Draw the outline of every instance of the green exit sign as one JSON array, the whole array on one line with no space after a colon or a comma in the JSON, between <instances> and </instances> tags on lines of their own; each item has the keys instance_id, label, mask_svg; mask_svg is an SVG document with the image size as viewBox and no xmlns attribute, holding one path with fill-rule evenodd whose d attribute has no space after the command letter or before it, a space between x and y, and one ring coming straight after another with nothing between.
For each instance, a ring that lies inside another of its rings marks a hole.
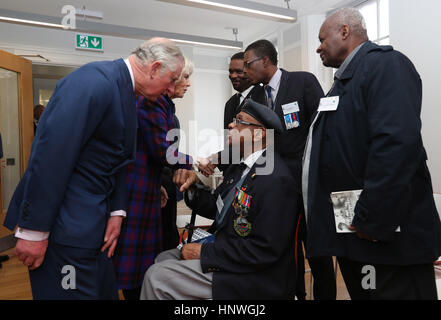
<instances>
[{"instance_id":1,"label":"green exit sign","mask_svg":"<svg viewBox=\"0 0 441 320\"><path fill-rule=\"evenodd\" d=\"M76 34L76 48L79 49L89 50L98 51L103 51L103 41L102 37L89 35L85 34Z\"/></svg>"}]
</instances>

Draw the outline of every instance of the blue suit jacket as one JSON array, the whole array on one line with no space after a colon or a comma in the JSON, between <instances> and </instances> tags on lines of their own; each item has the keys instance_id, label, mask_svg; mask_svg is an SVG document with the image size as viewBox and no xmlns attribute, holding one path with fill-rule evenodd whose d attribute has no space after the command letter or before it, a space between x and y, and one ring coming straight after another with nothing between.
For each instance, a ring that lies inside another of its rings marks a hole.
<instances>
[{"instance_id":1,"label":"blue suit jacket","mask_svg":"<svg viewBox=\"0 0 441 320\"><path fill-rule=\"evenodd\" d=\"M136 132L136 112L134 91L129 72L123 60L119 59L115 61L90 63L80 68L58 82L57 86L40 121L33 144L27 169L18 186L10 203L4 225L12 230L16 226L32 230L50 231L50 239L57 243L80 248L99 248L102 244L106 225L110 211L126 208L127 200L125 177L125 166L134 159Z\"/></svg>"},{"instance_id":2,"label":"blue suit jacket","mask_svg":"<svg viewBox=\"0 0 441 320\"><path fill-rule=\"evenodd\" d=\"M430 175L426 164L427 156L422 142L420 117L422 94L421 79L410 60L389 46L379 46L368 41L361 48L328 95L341 97L337 111L321 113L314 126L309 174L307 213L308 238L307 243L307 256L343 256L360 262L395 265L431 263L441 255L441 225L434 201ZM353 224L357 229L379 241L375 242L361 240L354 234L337 234L330 193L334 192L363 189L355 209ZM399 225L402 232L394 232Z\"/></svg>"}]
</instances>

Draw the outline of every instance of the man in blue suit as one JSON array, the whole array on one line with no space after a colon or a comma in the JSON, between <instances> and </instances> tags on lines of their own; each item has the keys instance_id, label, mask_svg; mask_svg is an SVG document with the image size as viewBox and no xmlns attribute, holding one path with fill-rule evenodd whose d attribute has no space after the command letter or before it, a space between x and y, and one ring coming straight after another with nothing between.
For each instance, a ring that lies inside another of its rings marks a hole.
<instances>
[{"instance_id":1,"label":"man in blue suit","mask_svg":"<svg viewBox=\"0 0 441 320\"><path fill-rule=\"evenodd\" d=\"M433 263L441 254L441 224L434 202L430 174L426 165L427 157L421 137L421 119L422 85L420 77L410 60L390 46L379 46L369 41L363 16L356 10L349 7L336 12L325 21L320 30L319 37L321 44L317 50L325 66L337 68L334 84L327 97L322 100L310 128L304 156L302 185L308 233L307 253L310 257L336 255L351 299L437 299ZM354 216L348 233L337 232L334 211L338 212L338 202L331 202L331 194L337 192L360 194L351 201L356 205L352 210Z\"/></svg>"},{"instance_id":2,"label":"man in blue suit","mask_svg":"<svg viewBox=\"0 0 441 320\"><path fill-rule=\"evenodd\" d=\"M18 240L15 251L20 260L29 268L33 295L35 299L117 299L118 295L111 257L116 245L127 203L125 173L126 165L134 160L137 124L135 105L135 94L140 94L150 99L154 99L167 92L172 92L182 69L183 57L178 47L168 40L155 38L142 44L125 60L89 63L60 80L40 121L33 144L27 169L12 198L4 225L12 230L18 225L16 236Z\"/></svg>"}]
</instances>

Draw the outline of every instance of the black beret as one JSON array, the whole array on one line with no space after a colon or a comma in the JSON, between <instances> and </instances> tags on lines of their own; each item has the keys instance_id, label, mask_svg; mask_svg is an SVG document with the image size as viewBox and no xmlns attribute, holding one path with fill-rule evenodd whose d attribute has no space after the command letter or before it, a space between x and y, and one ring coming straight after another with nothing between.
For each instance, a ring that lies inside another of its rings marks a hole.
<instances>
[{"instance_id":1,"label":"black beret","mask_svg":"<svg viewBox=\"0 0 441 320\"><path fill-rule=\"evenodd\" d=\"M273 111L267 106L256 102L251 99L247 99L244 105L241 109L241 112L244 112L250 115L258 121L267 129L274 129L278 133L283 132L283 127L280 119L277 114Z\"/></svg>"}]
</instances>

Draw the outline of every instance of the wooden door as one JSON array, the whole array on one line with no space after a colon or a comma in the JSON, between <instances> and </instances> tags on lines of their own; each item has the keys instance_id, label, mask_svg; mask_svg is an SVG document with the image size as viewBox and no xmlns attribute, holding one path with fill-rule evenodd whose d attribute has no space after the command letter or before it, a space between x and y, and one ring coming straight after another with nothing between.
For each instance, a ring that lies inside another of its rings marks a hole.
<instances>
[{"instance_id":1,"label":"wooden door","mask_svg":"<svg viewBox=\"0 0 441 320\"><path fill-rule=\"evenodd\" d=\"M32 65L31 61L4 51L0 51L0 132L2 137L3 151L3 156L0 167L0 237L12 233L3 227L3 223L7 208L13 193L20 179L23 175L27 165L34 133L33 126L33 98L32 75Z\"/></svg>"}]
</instances>

